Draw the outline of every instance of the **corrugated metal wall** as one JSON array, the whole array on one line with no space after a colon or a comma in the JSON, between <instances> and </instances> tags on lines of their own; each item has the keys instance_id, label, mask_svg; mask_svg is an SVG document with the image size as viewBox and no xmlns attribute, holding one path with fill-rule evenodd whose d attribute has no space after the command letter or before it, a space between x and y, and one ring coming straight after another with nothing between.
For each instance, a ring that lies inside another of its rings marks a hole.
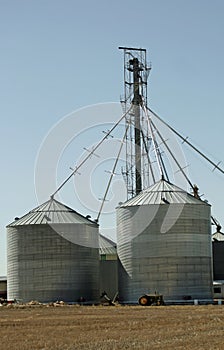
<instances>
[{"instance_id":1,"label":"corrugated metal wall","mask_svg":"<svg viewBox=\"0 0 224 350\"><path fill-rule=\"evenodd\" d=\"M112 299L113 299L115 295L118 291L118 283L117 262L117 258L113 260L101 260L100 263L100 295L101 293L106 292L108 296Z\"/></svg>"},{"instance_id":2,"label":"corrugated metal wall","mask_svg":"<svg viewBox=\"0 0 224 350\"><path fill-rule=\"evenodd\" d=\"M214 280L224 280L224 241L214 241L213 243L212 241L213 253L213 266L214 276Z\"/></svg>"},{"instance_id":3,"label":"corrugated metal wall","mask_svg":"<svg viewBox=\"0 0 224 350\"><path fill-rule=\"evenodd\" d=\"M32 300L37 300L43 302L62 300L69 302L76 302L80 297L84 297L90 303L99 301L99 252L97 240L98 240L98 227L93 225L80 224L62 224L54 225L55 230L49 225L44 225L29 225L10 227L7 228L8 243L8 298L20 300L26 302ZM70 239L76 235L76 241L87 241L89 246L84 246L76 244L74 239Z\"/></svg>"},{"instance_id":4,"label":"corrugated metal wall","mask_svg":"<svg viewBox=\"0 0 224 350\"><path fill-rule=\"evenodd\" d=\"M110 239L100 234L99 237L99 244L100 250L99 248L100 256L100 295L102 295L105 291L109 298L113 299L115 295L118 291L118 283L117 258L117 254L116 243L114 242Z\"/></svg>"},{"instance_id":5,"label":"corrugated metal wall","mask_svg":"<svg viewBox=\"0 0 224 350\"><path fill-rule=\"evenodd\" d=\"M200 204L183 204L130 206L118 208L117 218L118 222L118 238L117 246L119 262L119 296L121 301L131 303L136 303L141 295L149 292L154 293L155 291L164 295L165 300L182 300L187 296L193 299L212 299L212 255L210 226L210 206L203 202ZM169 217L166 221L169 228L167 232L162 233L161 228L168 209L172 206L174 210L169 210ZM175 213L179 213L179 218L175 217Z\"/></svg>"},{"instance_id":6,"label":"corrugated metal wall","mask_svg":"<svg viewBox=\"0 0 224 350\"><path fill-rule=\"evenodd\" d=\"M0 280L0 298L7 299L7 281L5 280Z\"/></svg>"}]
</instances>

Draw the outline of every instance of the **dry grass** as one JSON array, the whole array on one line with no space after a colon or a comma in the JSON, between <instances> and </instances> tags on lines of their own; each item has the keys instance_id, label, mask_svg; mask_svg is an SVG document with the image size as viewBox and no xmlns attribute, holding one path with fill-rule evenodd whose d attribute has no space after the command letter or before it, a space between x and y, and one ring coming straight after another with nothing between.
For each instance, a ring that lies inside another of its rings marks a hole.
<instances>
[{"instance_id":1,"label":"dry grass","mask_svg":"<svg viewBox=\"0 0 224 350\"><path fill-rule=\"evenodd\" d=\"M100 306L69 306L47 307L40 306L24 307L0 307L0 349L7 350L74 350L83 350L142 349L164 349L168 350L187 349L205 350L210 349L224 349L223 335L224 331L224 306L218 305L210 305L206 306L167 306L163 307L119 306L112 307Z\"/></svg>"}]
</instances>

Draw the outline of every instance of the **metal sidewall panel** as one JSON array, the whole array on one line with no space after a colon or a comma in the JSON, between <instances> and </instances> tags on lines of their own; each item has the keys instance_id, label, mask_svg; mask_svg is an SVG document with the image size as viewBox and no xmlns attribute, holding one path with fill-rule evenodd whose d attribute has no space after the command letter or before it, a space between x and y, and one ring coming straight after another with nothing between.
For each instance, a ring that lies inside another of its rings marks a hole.
<instances>
[{"instance_id":1,"label":"metal sidewall panel","mask_svg":"<svg viewBox=\"0 0 224 350\"><path fill-rule=\"evenodd\" d=\"M214 241L212 242L213 254L213 266L214 276L214 280L224 280L224 241Z\"/></svg>"},{"instance_id":2,"label":"metal sidewall panel","mask_svg":"<svg viewBox=\"0 0 224 350\"><path fill-rule=\"evenodd\" d=\"M87 239L89 235L98 241L98 228L92 225L78 224L57 224L57 231L50 226L46 225L29 225L10 227L7 228L8 287L8 299L16 299L23 302L27 302L31 300L37 300L43 302L47 302L59 300L63 300L67 302L75 302L82 296L86 301L92 303L98 302L99 298L99 251L98 247L84 246L77 244L71 239L72 235L82 235Z\"/></svg>"},{"instance_id":3,"label":"metal sidewall panel","mask_svg":"<svg viewBox=\"0 0 224 350\"><path fill-rule=\"evenodd\" d=\"M165 300L175 301L184 300L185 298L200 299L212 299L212 256L210 214L210 206L203 202L200 204L191 204L149 205L118 208L117 213L117 228L118 274L119 295L121 302L128 303L136 303L142 294L158 292L164 295ZM164 231L164 221L168 229ZM169 209L169 217L166 216ZM178 217L175 217L175 213L178 213Z\"/></svg>"},{"instance_id":4,"label":"metal sidewall panel","mask_svg":"<svg viewBox=\"0 0 224 350\"><path fill-rule=\"evenodd\" d=\"M100 295L104 292L106 292L108 296L112 299L113 299L115 295L118 291L118 283L117 260L101 260L100 263Z\"/></svg>"}]
</instances>

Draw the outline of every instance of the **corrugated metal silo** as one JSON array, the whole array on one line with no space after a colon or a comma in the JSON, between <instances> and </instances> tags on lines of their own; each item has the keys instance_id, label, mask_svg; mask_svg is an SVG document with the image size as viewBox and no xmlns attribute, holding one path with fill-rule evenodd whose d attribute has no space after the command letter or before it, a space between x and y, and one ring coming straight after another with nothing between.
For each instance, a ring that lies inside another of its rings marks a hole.
<instances>
[{"instance_id":1,"label":"corrugated metal silo","mask_svg":"<svg viewBox=\"0 0 224 350\"><path fill-rule=\"evenodd\" d=\"M30 300L37 300L43 302L62 300L69 302L76 302L82 297L88 302L92 303L98 301L99 297L99 258L98 225L90 220L84 217L68 207L52 198L48 201L30 212L21 218L16 220L7 227L8 293L8 299L16 299L26 302Z\"/></svg>"},{"instance_id":2,"label":"corrugated metal silo","mask_svg":"<svg viewBox=\"0 0 224 350\"><path fill-rule=\"evenodd\" d=\"M135 197L124 203L117 210L117 247L119 263L119 297L121 301L129 303L136 303L142 294L158 292L164 295L165 301L180 301L186 299L212 299L212 262L210 205L194 197L183 190L163 179Z\"/></svg>"}]
</instances>

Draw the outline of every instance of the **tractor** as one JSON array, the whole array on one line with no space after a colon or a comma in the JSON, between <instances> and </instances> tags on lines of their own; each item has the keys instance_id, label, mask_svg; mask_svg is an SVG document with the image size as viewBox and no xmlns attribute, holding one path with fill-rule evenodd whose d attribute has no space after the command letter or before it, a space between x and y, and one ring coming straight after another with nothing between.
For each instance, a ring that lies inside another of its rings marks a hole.
<instances>
[{"instance_id":1,"label":"tractor","mask_svg":"<svg viewBox=\"0 0 224 350\"><path fill-rule=\"evenodd\" d=\"M164 305L163 295L157 294L145 294L141 296L138 301L140 305L145 306L157 306Z\"/></svg>"}]
</instances>

